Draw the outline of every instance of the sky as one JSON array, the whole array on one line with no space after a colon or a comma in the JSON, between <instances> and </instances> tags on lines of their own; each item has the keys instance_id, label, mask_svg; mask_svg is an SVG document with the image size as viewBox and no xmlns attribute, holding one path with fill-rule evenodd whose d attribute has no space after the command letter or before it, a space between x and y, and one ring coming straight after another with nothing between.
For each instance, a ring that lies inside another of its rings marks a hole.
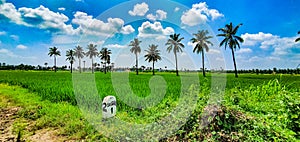
<instances>
[{"instance_id":1,"label":"sky","mask_svg":"<svg viewBox=\"0 0 300 142\"><path fill-rule=\"evenodd\" d=\"M208 30L213 44L208 52L205 52L205 66L209 69L233 69L233 64L231 51L218 45L223 38L215 35L221 33L217 30L232 22L234 26L243 23L236 34L244 39L240 49L236 49L235 53L238 69L295 68L300 62L300 43L295 42L296 37L300 37L297 33L300 29L299 0L262 0L258 1L248 0L208 0L204 1L194 0L183 1L179 0L132 0L128 1L122 0L28 0L24 1L16 0L0 0L0 62L13 65L24 64L39 65L44 66L44 62L53 67L53 57L48 56L49 48L55 46L60 50L61 56L57 58L57 66L68 65L65 55L66 51L80 45L87 51L86 46L91 43L96 44L99 51L104 47L111 49L112 53L111 57L116 67L131 67L135 65L135 55L130 52L129 42L135 38L141 40L141 47L142 51L139 55L139 66L143 65L147 67L153 64L146 62L144 56L150 44L156 44L161 52L162 60L156 63L156 68L162 68L175 69L174 54L166 51L166 42L171 34L178 33L185 39L181 42L185 45L182 53L178 53L178 63L179 69L199 69L202 65L200 54L193 53L193 45L190 40L198 30ZM91 66L89 58L84 58L87 67ZM98 56L95 61L100 63ZM77 59L74 67L78 66Z\"/></svg>"}]
</instances>

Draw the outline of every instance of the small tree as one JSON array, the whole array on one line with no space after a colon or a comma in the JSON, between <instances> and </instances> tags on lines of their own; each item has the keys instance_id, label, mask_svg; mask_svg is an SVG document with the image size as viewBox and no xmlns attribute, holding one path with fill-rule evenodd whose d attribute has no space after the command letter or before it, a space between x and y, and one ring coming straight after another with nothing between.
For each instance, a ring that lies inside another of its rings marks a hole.
<instances>
[{"instance_id":1,"label":"small tree","mask_svg":"<svg viewBox=\"0 0 300 142\"><path fill-rule=\"evenodd\" d=\"M235 71L235 75L236 79L238 77L238 73L237 70L235 57L234 53L234 49L235 51L237 47L240 48L240 46L239 42L243 43L241 42L245 41L240 37L235 35L237 34L238 28L243 24L240 24L235 27L234 28L231 22L230 24L228 24L223 28L217 29L222 32L223 32L222 34L218 34L217 36L221 36L225 38L220 42L220 47L224 45L226 50L227 44L229 46L232 52L232 54L234 65Z\"/></svg>"},{"instance_id":2,"label":"small tree","mask_svg":"<svg viewBox=\"0 0 300 142\"><path fill-rule=\"evenodd\" d=\"M104 61L103 64L104 62L104 71L106 75L107 69L106 68L106 64L108 64L109 66L110 62L110 58L111 50L110 50L107 48L102 48L99 54L100 59Z\"/></svg>"},{"instance_id":3,"label":"small tree","mask_svg":"<svg viewBox=\"0 0 300 142\"><path fill-rule=\"evenodd\" d=\"M51 47L53 48L49 48L49 53L48 54L51 58L53 55L54 59L54 63L55 73L57 71L56 62L56 56L61 56L60 52L57 47Z\"/></svg>"},{"instance_id":4,"label":"small tree","mask_svg":"<svg viewBox=\"0 0 300 142\"><path fill-rule=\"evenodd\" d=\"M154 63L158 61L159 60L161 60L160 53L159 54L160 50L157 50L158 45L156 45L152 44L151 46L150 44L148 50L144 50L148 53L144 56L146 58L145 61L152 62L153 62L153 68L152 66L153 75L155 75L154 68Z\"/></svg>"},{"instance_id":5,"label":"small tree","mask_svg":"<svg viewBox=\"0 0 300 142\"><path fill-rule=\"evenodd\" d=\"M130 42L129 46L133 47L129 50L136 55L136 67L135 65L136 71L136 75L138 75L138 55L141 51L140 44L142 42L137 39L139 38L135 38L134 40Z\"/></svg>"},{"instance_id":6,"label":"small tree","mask_svg":"<svg viewBox=\"0 0 300 142\"><path fill-rule=\"evenodd\" d=\"M208 32L207 30L201 30L200 32L199 30L197 34L193 34L195 37L191 39L192 43L195 43L196 44L193 50L194 54L196 52L197 54L202 53L202 70L204 78L206 76L205 74L204 57L204 48L207 53L209 50L208 44L209 45L214 45L208 40L213 37L211 36L207 36Z\"/></svg>"},{"instance_id":7,"label":"small tree","mask_svg":"<svg viewBox=\"0 0 300 142\"><path fill-rule=\"evenodd\" d=\"M88 51L86 52L86 56L90 58L92 61L92 65L91 63L92 67L92 73L94 73L93 58L97 56L98 55L97 48L96 49L97 45L91 44L90 43L87 47Z\"/></svg>"},{"instance_id":8,"label":"small tree","mask_svg":"<svg viewBox=\"0 0 300 142\"><path fill-rule=\"evenodd\" d=\"M173 52L175 57L176 67L176 75L179 76L178 70L177 57L177 52L182 52L182 48L184 48L184 45L180 42L185 38L181 37L183 38L179 38L180 34L173 33L175 34L171 35L170 36L170 37L165 45L169 46L167 47L167 51L170 53L172 50Z\"/></svg>"},{"instance_id":9,"label":"small tree","mask_svg":"<svg viewBox=\"0 0 300 142\"><path fill-rule=\"evenodd\" d=\"M70 50L66 51L66 58L67 56L66 60L70 62L70 67L71 65L70 69L71 67L71 72L72 74L72 70L73 66L72 66L75 60L74 56L74 52L71 48Z\"/></svg>"},{"instance_id":10,"label":"small tree","mask_svg":"<svg viewBox=\"0 0 300 142\"><path fill-rule=\"evenodd\" d=\"M74 55L74 56L78 58L79 64L79 71L81 74L81 60L84 56L85 54L82 47L78 45L79 46L75 46L74 52L75 50Z\"/></svg>"}]
</instances>

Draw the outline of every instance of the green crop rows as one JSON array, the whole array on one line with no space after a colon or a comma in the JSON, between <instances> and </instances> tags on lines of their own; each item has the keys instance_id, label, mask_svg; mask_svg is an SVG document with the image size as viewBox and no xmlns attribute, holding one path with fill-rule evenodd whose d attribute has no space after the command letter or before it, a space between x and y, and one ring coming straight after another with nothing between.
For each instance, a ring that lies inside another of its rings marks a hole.
<instances>
[{"instance_id":1,"label":"green crop rows","mask_svg":"<svg viewBox=\"0 0 300 142\"><path fill-rule=\"evenodd\" d=\"M177 141L196 140L215 140L220 141L229 140L233 141L237 140L246 141L295 141L299 140L300 92L300 76L294 75L269 75L241 74L238 78L234 78L234 74L227 74L225 95L219 107L212 105L207 107L207 102L209 98L211 82L211 73L205 79L199 74L199 94L197 100L197 106L187 122L174 134L162 140L166 141L179 140ZM51 72L9 71L0 71L0 83L7 83L11 85L17 85L36 93L46 100L57 102L65 101L75 105L77 104L73 89L72 74L65 72L59 72L55 73ZM180 78L170 73L157 73L157 75L162 77L165 81L166 85L164 98L156 105L146 108L136 108L128 106L117 96L118 106L118 112L117 117L125 121L130 122L145 124L156 121L165 116L178 104L182 84ZM141 73L138 77L133 73L129 73L129 85L134 94L140 97L147 97L151 92L149 85L152 75L147 73ZM110 74L95 73L96 87L98 91L96 97L104 97L108 95L116 95L116 91L113 84ZM217 115L213 117L210 124L204 128L200 128L201 115L204 109L208 109L217 107ZM124 136L131 137L125 131ZM157 86L163 86L163 82L157 82L162 84Z\"/></svg>"}]
</instances>

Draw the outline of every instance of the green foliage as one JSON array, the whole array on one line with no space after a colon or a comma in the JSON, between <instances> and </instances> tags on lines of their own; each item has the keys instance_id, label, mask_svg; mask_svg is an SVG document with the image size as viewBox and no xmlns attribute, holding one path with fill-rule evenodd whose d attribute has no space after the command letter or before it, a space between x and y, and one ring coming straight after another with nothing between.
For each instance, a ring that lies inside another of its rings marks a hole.
<instances>
[{"instance_id":1,"label":"green foliage","mask_svg":"<svg viewBox=\"0 0 300 142\"><path fill-rule=\"evenodd\" d=\"M181 127L174 135L160 141L163 141L239 141L295 141L299 140L299 132L300 100L299 95L300 76L282 75L261 75L241 74L238 78L234 78L234 74L228 74L225 94L221 105L216 105L207 103L210 98L211 88L211 74L207 74L206 78L199 75L200 85L196 109L189 118L186 124ZM5 92L2 94L9 93L18 98L12 101L16 103L22 102L25 108L18 113L20 117L30 120L37 121L35 129L47 127L60 127L60 135L65 136L73 135L74 139L83 139L90 138L94 140L110 140L105 138L89 125L84 119L78 108L68 104L76 105L77 103L73 92L72 75L67 72L34 72L12 71L0 71L0 83L7 83L20 86L38 94L41 98L33 97L29 95L18 95L25 92ZM156 73L166 81L165 97L152 107L144 108L134 108L121 101L117 95L118 109L117 118L127 122L139 124L146 124L158 121L167 115L177 106L182 86L180 77L175 76L169 73ZM138 77L133 73L129 73L129 78L120 78L120 82L129 82L130 88L135 95L141 97L146 97L152 94L149 86L152 76L150 73L142 73ZM107 74L97 73L90 76L95 78L98 91L95 96L90 95L91 98L95 97L99 97L103 98L108 95L112 95L116 96L116 91L113 85L111 72ZM224 77L215 73L214 77L217 79ZM124 127L124 136L129 136L133 134L127 134ZM203 120L208 121L207 125L203 125ZM148 129L159 129L160 127L154 127ZM85 73L81 73L82 77L86 77ZM208 115L211 111L216 115ZM88 92L84 92L88 98ZM17 133L23 130L16 130ZM42 99L44 103L39 103ZM97 104L102 102L92 102ZM84 85L88 85L87 81ZM159 86L163 86L162 82Z\"/></svg>"}]
</instances>

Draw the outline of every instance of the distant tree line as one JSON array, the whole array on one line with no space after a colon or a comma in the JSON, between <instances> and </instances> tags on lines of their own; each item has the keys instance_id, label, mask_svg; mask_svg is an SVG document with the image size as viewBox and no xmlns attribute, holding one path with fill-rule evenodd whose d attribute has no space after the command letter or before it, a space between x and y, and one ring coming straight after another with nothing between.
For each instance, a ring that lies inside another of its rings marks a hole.
<instances>
[{"instance_id":1,"label":"distant tree line","mask_svg":"<svg viewBox=\"0 0 300 142\"><path fill-rule=\"evenodd\" d=\"M242 70L238 70L238 73L242 74L246 73L257 74L300 74L300 68L292 69L286 68L288 69L280 69L275 68L271 69L254 69ZM15 65L11 65L4 63L0 63L0 70L27 70L46 71L54 70L56 69L47 66L47 63L43 64L46 66L37 65L37 66L23 64ZM123 67L113 68L113 66L109 66L104 68L108 69L106 70L113 71L120 71L118 72L128 71L132 72L136 71L136 67L135 66L131 67ZM139 73L140 72L153 72L153 67L147 67L142 65L142 66L138 68ZM209 70L205 69L206 73L207 72L234 73L235 73L235 70ZM170 72L175 73L178 71L174 70L168 69L166 67L164 68L155 69L156 72ZM94 70L97 71L102 71L104 72L103 68L98 63L94 63ZM57 67L57 70L62 70L62 71L70 69L70 66L64 65L65 66ZM189 72L202 72L202 70L184 70L182 71ZM84 70L91 70L91 68L84 68Z\"/></svg>"}]
</instances>

